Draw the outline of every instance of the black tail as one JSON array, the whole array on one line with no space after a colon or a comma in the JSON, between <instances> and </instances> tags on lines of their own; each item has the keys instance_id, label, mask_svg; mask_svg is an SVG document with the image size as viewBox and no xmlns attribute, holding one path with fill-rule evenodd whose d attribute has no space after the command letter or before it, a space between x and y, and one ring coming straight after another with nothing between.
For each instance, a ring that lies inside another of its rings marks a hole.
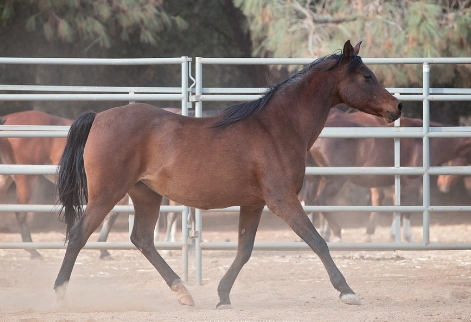
<instances>
[{"instance_id":1,"label":"black tail","mask_svg":"<svg viewBox=\"0 0 471 322\"><path fill-rule=\"evenodd\" d=\"M69 131L66 145L62 156L60 160L56 187L59 197L59 201L62 205L59 214L59 219L66 222L66 240L68 240L71 229L75 223L83 214L82 204L88 202L87 180L84 165L83 155L85 146L91 127L97 113L89 111L82 114L71 126Z\"/></svg>"}]
</instances>

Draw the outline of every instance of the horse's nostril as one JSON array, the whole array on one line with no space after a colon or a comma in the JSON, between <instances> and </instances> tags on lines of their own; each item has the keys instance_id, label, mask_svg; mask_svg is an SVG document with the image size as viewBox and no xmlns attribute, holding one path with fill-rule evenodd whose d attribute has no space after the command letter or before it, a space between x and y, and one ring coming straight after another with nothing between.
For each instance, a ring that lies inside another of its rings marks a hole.
<instances>
[{"instance_id":1,"label":"horse's nostril","mask_svg":"<svg viewBox=\"0 0 471 322\"><path fill-rule=\"evenodd\" d=\"M403 105L401 101L398 105L398 110L401 111L402 111L402 110Z\"/></svg>"}]
</instances>

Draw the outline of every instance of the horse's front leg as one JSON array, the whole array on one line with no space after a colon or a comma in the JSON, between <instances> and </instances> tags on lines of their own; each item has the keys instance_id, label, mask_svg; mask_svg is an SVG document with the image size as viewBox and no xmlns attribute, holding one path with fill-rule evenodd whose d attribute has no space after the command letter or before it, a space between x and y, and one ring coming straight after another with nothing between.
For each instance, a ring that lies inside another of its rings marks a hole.
<instances>
[{"instance_id":1,"label":"horse's front leg","mask_svg":"<svg viewBox=\"0 0 471 322\"><path fill-rule=\"evenodd\" d=\"M358 305L361 303L359 298L348 285L344 277L334 262L330 254L327 243L319 234L309 220L296 196L296 195L283 199L278 197L274 198L267 202L269 209L275 214L284 220L300 238L302 238L319 257L327 270L331 283L340 293L340 297L341 301L347 304L353 304Z\"/></svg>"},{"instance_id":2,"label":"horse's front leg","mask_svg":"<svg viewBox=\"0 0 471 322\"><path fill-rule=\"evenodd\" d=\"M259 207L241 207L240 212L238 234L238 248L236 257L229 269L220 281L218 288L219 302L216 308L219 309L225 309L232 308L229 295L233 285L241 269L251 256L256 233L260 220L263 209L263 206Z\"/></svg>"}]
</instances>

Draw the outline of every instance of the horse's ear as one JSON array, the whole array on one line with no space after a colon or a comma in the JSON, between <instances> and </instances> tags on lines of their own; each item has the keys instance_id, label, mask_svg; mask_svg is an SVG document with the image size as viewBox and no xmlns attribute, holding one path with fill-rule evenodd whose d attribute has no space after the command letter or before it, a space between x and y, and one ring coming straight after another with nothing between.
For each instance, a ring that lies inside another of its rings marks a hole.
<instances>
[{"instance_id":1,"label":"horse's ear","mask_svg":"<svg viewBox=\"0 0 471 322\"><path fill-rule=\"evenodd\" d=\"M344 45L343 50L343 55L345 58L349 58L353 57L354 53L354 49L349 40L348 39Z\"/></svg>"},{"instance_id":2,"label":"horse's ear","mask_svg":"<svg viewBox=\"0 0 471 322\"><path fill-rule=\"evenodd\" d=\"M354 54L357 55L359 54L360 48L362 41L358 42L360 43L357 43L353 50Z\"/></svg>"}]
</instances>

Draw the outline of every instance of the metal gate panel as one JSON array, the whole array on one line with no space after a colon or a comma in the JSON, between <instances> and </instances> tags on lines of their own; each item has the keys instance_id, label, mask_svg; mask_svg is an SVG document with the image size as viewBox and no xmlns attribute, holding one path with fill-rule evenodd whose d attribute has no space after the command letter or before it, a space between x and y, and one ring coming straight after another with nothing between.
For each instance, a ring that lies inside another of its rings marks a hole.
<instances>
[{"instance_id":1,"label":"metal gate panel","mask_svg":"<svg viewBox=\"0 0 471 322\"><path fill-rule=\"evenodd\" d=\"M188 115L188 86L190 58L184 56L180 58L108 59L70 58L18 58L0 57L0 64L66 65L85 65L89 66L98 65L158 65L177 64L181 65L181 87L135 87L81 86L19 85L0 85L0 91L31 91L40 93L28 94L0 94L0 100L5 101L93 101L97 100L116 101L134 101L167 100L180 101L183 115ZM6 126L0 125L0 137L66 137L69 127L59 126ZM0 164L0 175L25 174L43 175L48 174L57 174L57 165L16 165ZM185 221L182 221L182 240L175 242L160 242L154 243L158 249L175 249L182 250L182 280L188 280L188 228ZM0 249L66 249L66 244L59 242L22 242L20 243L0 243ZM54 205L16 205L0 204L0 212L20 211L57 212L58 208ZM128 242L87 242L84 249L137 249L129 240ZM115 206L112 211L129 213L130 225L132 225L134 208L130 206ZM179 211L184 213L188 213L188 207L182 206L161 206L161 212ZM39 92L54 92L44 94Z\"/></svg>"}]
</instances>

